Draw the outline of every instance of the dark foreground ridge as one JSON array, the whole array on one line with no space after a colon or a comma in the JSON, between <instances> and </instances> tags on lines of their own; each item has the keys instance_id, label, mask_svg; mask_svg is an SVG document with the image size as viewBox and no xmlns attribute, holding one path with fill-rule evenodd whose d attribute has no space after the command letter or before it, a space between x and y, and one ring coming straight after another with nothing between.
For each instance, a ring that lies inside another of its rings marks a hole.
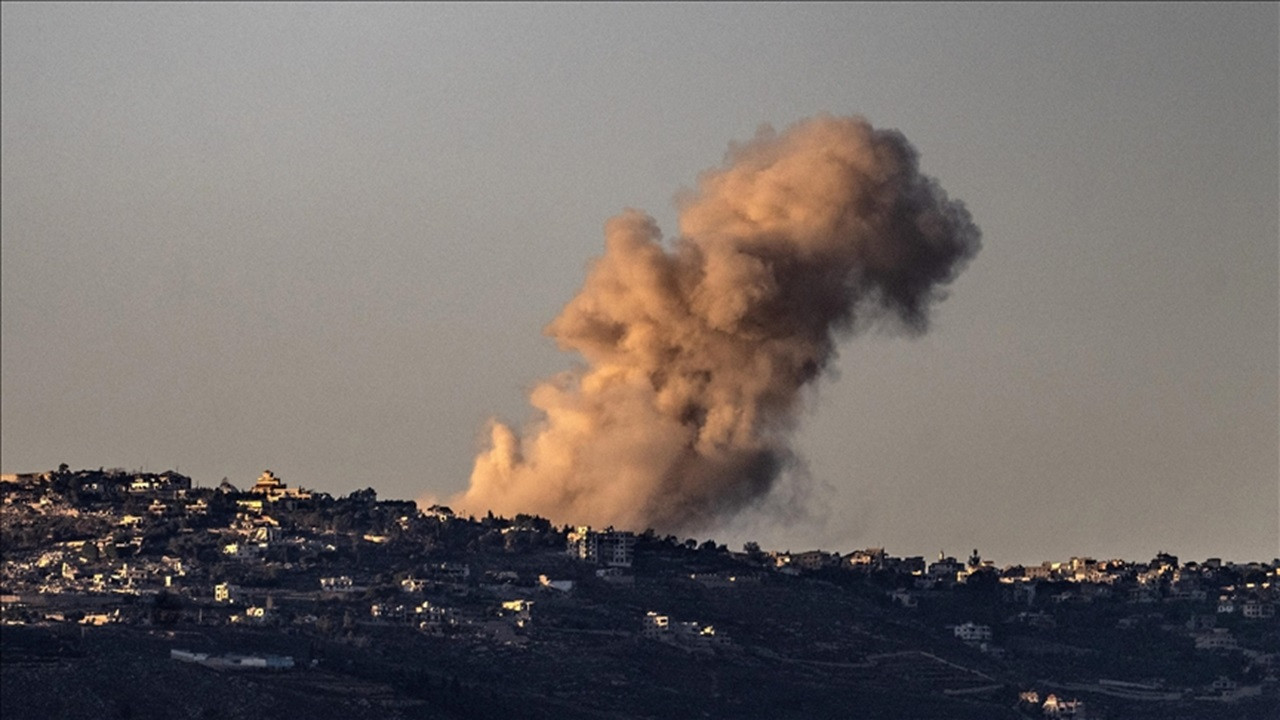
<instances>
[{"instance_id":1,"label":"dark foreground ridge","mask_svg":"<svg viewBox=\"0 0 1280 720\"><path fill-rule=\"evenodd\" d=\"M537 516L462 518L441 506L422 511L411 502L379 501L371 488L339 498L295 488L266 472L251 489L193 487L190 479L175 472L71 471L65 466L54 472L4 477L0 649L0 712L6 720L29 718L848 718L1277 718L1280 628L1275 616L1280 563L1185 562L1164 553L1144 563L1076 558L1059 563L999 568L980 557L897 558L875 547L846 553L782 553L608 529L560 528Z\"/></svg>"}]
</instances>

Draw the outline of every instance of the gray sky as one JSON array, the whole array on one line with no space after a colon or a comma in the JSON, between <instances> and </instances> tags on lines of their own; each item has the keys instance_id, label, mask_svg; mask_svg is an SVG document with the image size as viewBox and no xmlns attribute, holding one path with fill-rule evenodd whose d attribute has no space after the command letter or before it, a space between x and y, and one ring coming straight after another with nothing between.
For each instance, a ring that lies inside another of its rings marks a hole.
<instances>
[{"instance_id":1,"label":"gray sky","mask_svg":"<svg viewBox=\"0 0 1280 720\"><path fill-rule=\"evenodd\" d=\"M916 339L875 332L845 342L835 372L814 391L796 440L813 482L812 519L786 524L750 515L713 536L736 547L749 538L778 549L884 547L898 555L981 552L1001 563L1086 555L1147 559L1160 549L1193 558L1269 559L1280 553L1278 115L1277 5L379 5L3 4L0 464L6 473L72 467L177 468L208 486L226 476L243 487L267 467L290 483L341 495L369 485L390 499L463 490L488 417L528 420L527 388L574 363L540 332L580 286L587 263L602 252L602 224L625 207L643 208L675 234L673 195L766 121L780 128L819 112L854 114L903 132L950 195L965 201L984 233L982 251L936 310L930 334Z\"/></svg>"}]
</instances>

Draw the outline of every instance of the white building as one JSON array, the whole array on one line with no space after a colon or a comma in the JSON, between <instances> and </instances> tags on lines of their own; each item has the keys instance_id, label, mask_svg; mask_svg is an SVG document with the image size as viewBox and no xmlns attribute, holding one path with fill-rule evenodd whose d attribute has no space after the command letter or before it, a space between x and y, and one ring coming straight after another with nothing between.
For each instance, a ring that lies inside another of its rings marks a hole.
<instances>
[{"instance_id":1,"label":"white building","mask_svg":"<svg viewBox=\"0 0 1280 720\"><path fill-rule=\"evenodd\" d=\"M504 616L510 618L515 626L521 628L525 628L529 626L532 618L531 611L534 602L526 599L516 599L501 603L501 611Z\"/></svg>"},{"instance_id":2,"label":"white building","mask_svg":"<svg viewBox=\"0 0 1280 720\"><path fill-rule=\"evenodd\" d=\"M610 527L602 532L593 531L589 526L579 526L567 536L567 553L586 562L602 564L612 567L631 567L634 559L634 547L637 540L633 532L617 531Z\"/></svg>"},{"instance_id":3,"label":"white building","mask_svg":"<svg viewBox=\"0 0 1280 720\"><path fill-rule=\"evenodd\" d=\"M215 585L214 590L214 598L216 602L223 603L232 603L236 602L239 596L239 588L226 582Z\"/></svg>"},{"instance_id":4,"label":"white building","mask_svg":"<svg viewBox=\"0 0 1280 720\"><path fill-rule=\"evenodd\" d=\"M1275 617L1275 608L1273 604L1256 601L1246 601L1241 608L1244 617L1251 619L1263 619Z\"/></svg>"},{"instance_id":5,"label":"white building","mask_svg":"<svg viewBox=\"0 0 1280 720\"><path fill-rule=\"evenodd\" d=\"M1214 628L1195 635L1195 649L1200 650L1206 650L1217 651L1238 649L1238 643L1227 628Z\"/></svg>"},{"instance_id":6,"label":"white building","mask_svg":"<svg viewBox=\"0 0 1280 720\"><path fill-rule=\"evenodd\" d=\"M894 591L887 593L894 603L905 608L913 608L918 606L918 602L916 596L904 589L899 589Z\"/></svg>"},{"instance_id":7,"label":"white building","mask_svg":"<svg viewBox=\"0 0 1280 720\"><path fill-rule=\"evenodd\" d=\"M645 638L652 639L659 639L670 630L670 616L660 615L653 611L649 611L642 621L642 634Z\"/></svg>"},{"instance_id":8,"label":"white building","mask_svg":"<svg viewBox=\"0 0 1280 720\"><path fill-rule=\"evenodd\" d=\"M337 577L328 577L319 579L321 590L328 592L353 592L353 580L348 576L339 576Z\"/></svg>"},{"instance_id":9,"label":"white building","mask_svg":"<svg viewBox=\"0 0 1280 720\"><path fill-rule=\"evenodd\" d=\"M955 626L954 631L955 636L965 642L989 642L992 638L992 631L990 626L976 624L972 622L967 622L961 625Z\"/></svg>"}]
</instances>

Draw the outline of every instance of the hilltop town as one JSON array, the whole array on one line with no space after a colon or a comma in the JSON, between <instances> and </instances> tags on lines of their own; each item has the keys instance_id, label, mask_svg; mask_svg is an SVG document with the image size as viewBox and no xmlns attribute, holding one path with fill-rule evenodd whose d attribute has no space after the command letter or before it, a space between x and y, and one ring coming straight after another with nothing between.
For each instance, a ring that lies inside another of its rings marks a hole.
<instances>
[{"instance_id":1,"label":"hilltop town","mask_svg":"<svg viewBox=\"0 0 1280 720\"><path fill-rule=\"evenodd\" d=\"M225 480L217 487L199 487L182 474L63 467L54 471L3 477L0 642L4 717L294 717L300 709L315 717L649 717L1086 718L1234 718L1275 716L1280 704L1280 562L1185 561L1164 553L1144 562L1076 557L1030 566L998 566L975 551L956 557L896 557L882 548L789 553L612 528L558 527L538 516L463 518L448 508L381 499L369 488L338 498L301 488L268 471L242 489Z\"/></svg>"}]
</instances>

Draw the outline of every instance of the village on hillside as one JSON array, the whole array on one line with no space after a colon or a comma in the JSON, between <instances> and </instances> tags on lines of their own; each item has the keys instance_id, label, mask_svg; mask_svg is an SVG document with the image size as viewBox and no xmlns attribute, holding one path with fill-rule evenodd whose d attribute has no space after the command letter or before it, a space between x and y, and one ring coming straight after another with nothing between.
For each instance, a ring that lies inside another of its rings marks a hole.
<instances>
[{"instance_id":1,"label":"village on hillside","mask_svg":"<svg viewBox=\"0 0 1280 720\"><path fill-rule=\"evenodd\" d=\"M267 471L241 489L229 481L203 488L181 474L62 467L53 471L2 477L0 627L5 688L29 688L29 693L4 692L4 717L24 717L119 701L142 717L166 690L118 701L88 679L64 697L39 691L49 678L81 672L95 653L133 653L119 660L176 676L175 688L211 673L241 683L260 675L303 695L334 694L327 711L357 717L494 717L518 708L525 717L660 717L673 698L710 717L828 717L855 701L866 717L1258 718L1280 706L1280 561L1183 560L1164 553L1144 562L1076 557L1029 566L998 566L975 551L960 556L896 557L882 548L780 552L614 528L558 527L538 516L463 518L446 507L382 500L369 488L338 498L305 489ZM348 705L358 685L364 705Z\"/></svg>"}]
</instances>

